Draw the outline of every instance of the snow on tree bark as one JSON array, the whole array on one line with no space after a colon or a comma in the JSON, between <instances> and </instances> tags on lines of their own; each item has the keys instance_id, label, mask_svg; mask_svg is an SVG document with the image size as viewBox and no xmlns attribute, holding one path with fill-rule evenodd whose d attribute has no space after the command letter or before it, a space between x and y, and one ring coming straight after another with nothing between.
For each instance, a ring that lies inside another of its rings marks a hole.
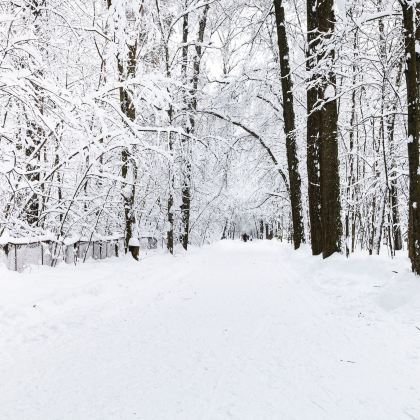
<instances>
[{"instance_id":1,"label":"snow on tree bark","mask_svg":"<svg viewBox=\"0 0 420 420\"><path fill-rule=\"evenodd\" d=\"M274 0L275 13L276 17L277 37L279 52L280 70L283 99L283 106L284 128L286 139L287 156L292 217L293 229L293 240L295 249L299 248L301 244L305 239L302 212L301 189L301 179L299 171L299 162L297 154L297 150L295 126L295 119L293 91L293 83L291 77L291 71L289 61L289 55L290 55L286 30L285 11L281 0Z\"/></svg>"}]
</instances>

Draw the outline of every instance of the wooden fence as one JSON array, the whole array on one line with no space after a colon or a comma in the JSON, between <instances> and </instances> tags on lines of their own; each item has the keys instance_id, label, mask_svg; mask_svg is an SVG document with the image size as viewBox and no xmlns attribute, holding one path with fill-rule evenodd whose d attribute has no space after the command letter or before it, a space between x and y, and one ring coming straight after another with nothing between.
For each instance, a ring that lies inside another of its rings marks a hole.
<instances>
[{"instance_id":1,"label":"wooden fence","mask_svg":"<svg viewBox=\"0 0 420 420\"><path fill-rule=\"evenodd\" d=\"M21 272L29 265L40 265L53 266L63 261L69 264L76 264L91 258L98 260L115 256L117 257L125 254L124 242L124 238L110 238L112 239L91 240L81 240L68 244L63 243L50 240L33 240L29 239L25 241L20 240L16 241L11 240L7 243L0 246L0 264L3 260L9 270ZM152 249L157 247L157 239L148 237L140 239L141 247Z\"/></svg>"}]
</instances>

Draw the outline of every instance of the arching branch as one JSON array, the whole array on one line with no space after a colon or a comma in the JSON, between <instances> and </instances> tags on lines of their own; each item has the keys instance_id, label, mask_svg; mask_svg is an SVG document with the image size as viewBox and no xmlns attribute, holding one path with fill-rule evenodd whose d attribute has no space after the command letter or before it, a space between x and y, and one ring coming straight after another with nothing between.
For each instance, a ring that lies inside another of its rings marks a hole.
<instances>
[{"instance_id":1,"label":"arching branch","mask_svg":"<svg viewBox=\"0 0 420 420\"><path fill-rule=\"evenodd\" d=\"M281 168L276 158L270 148L266 144L260 135L240 122L233 120L229 117L225 116L213 111L201 110L197 112L205 114L211 115L227 122L242 129L259 142L262 147L267 153L271 160L273 162L285 185L288 193L290 193L290 190L288 180L285 174Z\"/></svg>"}]
</instances>

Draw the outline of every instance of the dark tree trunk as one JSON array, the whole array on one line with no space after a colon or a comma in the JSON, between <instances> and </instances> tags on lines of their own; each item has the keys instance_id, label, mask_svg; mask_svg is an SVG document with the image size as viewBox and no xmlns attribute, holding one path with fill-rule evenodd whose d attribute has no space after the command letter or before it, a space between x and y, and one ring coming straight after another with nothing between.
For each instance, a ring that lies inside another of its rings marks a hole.
<instances>
[{"instance_id":1,"label":"dark tree trunk","mask_svg":"<svg viewBox=\"0 0 420 420\"><path fill-rule=\"evenodd\" d=\"M226 233L228 229L228 220L225 221L227 222L225 222L221 238L223 240L227 239L226 238Z\"/></svg>"},{"instance_id":2,"label":"dark tree trunk","mask_svg":"<svg viewBox=\"0 0 420 420\"><path fill-rule=\"evenodd\" d=\"M391 180L390 198L392 213L392 233L394 244L394 250L397 251L401 250L403 245L402 242L402 237L400 223L399 208L398 191L395 179ZM392 171L391 174L396 175Z\"/></svg>"},{"instance_id":3,"label":"dark tree trunk","mask_svg":"<svg viewBox=\"0 0 420 420\"><path fill-rule=\"evenodd\" d=\"M41 143L44 136L43 129L34 122L30 120L26 133L27 141L25 149L25 154L27 158L30 158L30 162L25 166L28 173L27 178L36 188L40 188L39 181L40 183L41 151L40 149L35 155L34 153ZM41 205L41 197L36 191L28 204L26 215L26 219L29 225L33 227L37 226L38 224L42 206ZM37 103L40 113L43 113L39 89L35 87L34 89L37 94Z\"/></svg>"},{"instance_id":4,"label":"dark tree trunk","mask_svg":"<svg viewBox=\"0 0 420 420\"><path fill-rule=\"evenodd\" d=\"M183 182L181 192L182 196L181 211L181 222L182 226L181 239L181 244L186 251L188 247L191 197L191 150L190 152L191 142L189 136L182 136L182 159L183 165L182 170ZM181 71L186 94L184 96L185 105L187 112L190 111L190 99L188 93L187 73L188 59L189 13L185 13L183 19L182 56ZM192 131L187 122L185 129L188 134ZM185 3L185 11L188 7L188 1L186 0ZM188 121L188 117L186 115L186 121Z\"/></svg>"},{"instance_id":5,"label":"dark tree trunk","mask_svg":"<svg viewBox=\"0 0 420 420\"><path fill-rule=\"evenodd\" d=\"M309 84L307 91L307 160L309 213L311 238L311 246L313 255L319 255L322 251L322 240L321 201L320 178L320 129L319 112L316 108L318 100L318 92L316 84L317 76L316 72L317 56L317 49L319 45L318 30L317 7L317 0L307 0L307 70L310 75L308 80Z\"/></svg>"},{"instance_id":6,"label":"dark tree trunk","mask_svg":"<svg viewBox=\"0 0 420 420\"><path fill-rule=\"evenodd\" d=\"M420 6L415 6L407 0L400 0L403 13L403 18L406 64L405 71L407 91L408 115L407 127L408 131L408 137L409 181L410 181L409 192L409 217L408 240L408 251L412 266L412 270L417 274L420 274L420 176L418 172L419 166L419 142L420 120L419 88L420 70L420 57L416 50L416 41L420 42L420 35L418 27L420 20Z\"/></svg>"},{"instance_id":7,"label":"dark tree trunk","mask_svg":"<svg viewBox=\"0 0 420 420\"><path fill-rule=\"evenodd\" d=\"M136 222L134 206L135 206L135 187L137 175L137 171L136 164L128 148L122 149L122 165L121 174L123 179L132 184L129 193L124 192L123 196L123 200L125 220L125 248L131 252L133 258L138 259L139 251L138 240L136 228ZM128 59L126 65L118 57L118 67L120 79L122 81L135 77L137 44L129 45ZM121 111L125 114L130 121L134 121L136 117L135 107L132 101L130 92L125 88L121 87L119 90L120 96ZM134 240L130 246L130 241ZM124 191L128 191L127 187ZM130 169L132 173L130 175Z\"/></svg>"},{"instance_id":8,"label":"dark tree trunk","mask_svg":"<svg viewBox=\"0 0 420 420\"><path fill-rule=\"evenodd\" d=\"M401 250L403 246L401 229L400 224L399 205L397 179L397 166L395 160L395 142L394 138L395 128L395 114L397 111L398 96L396 94L391 110L391 114L387 121L387 129L389 138L390 152L392 158L390 172L390 186L389 193L390 195L389 200L391 208L391 212L392 234L394 246L394 250L397 251ZM401 84L403 63L400 61L396 81L396 88L397 92Z\"/></svg>"},{"instance_id":9,"label":"dark tree trunk","mask_svg":"<svg viewBox=\"0 0 420 420\"><path fill-rule=\"evenodd\" d=\"M337 102L335 98L336 86L336 77L333 69L329 68L327 74L323 74L319 88L319 99L323 103L319 112L320 154L321 207L322 227L322 250L324 259L341 250L341 241L342 231L338 150L338 138L337 129L338 119ZM318 0L318 27L324 48L324 52L321 58L323 64L329 67L333 64L335 57L334 49L330 47L325 48L335 30L334 0Z\"/></svg>"},{"instance_id":10,"label":"dark tree trunk","mask_svg":"<svg viewBox=\"0 0 420 420\"><path fill-rule=\"evenodd\" d=\"M169 178L170 176L169 182L170 190L167 202L167 213L169 228L167 232L167 249L172 255L174 251L174 219L173 206L174 202L173 193L173 189L174 179L172 171L170 169ZM171 154L173 149L172 142L172 135L170 132L169 137L169 147Z\"/></svg>"},{"instance_id":11,"label":"dark tree trunk","mask_svg":"<svg viewBox=\"0 0 420 420\"><path fill-rule=\"evenodd\" d=\"M133 156L128 148L123 148L121 155L121 176L127 182L124 186L123 201L123 206L125 222L125 236L124 240L126 252L130 251L134 259L138 259L139 251L136 223L135 210L135 187L137 176L137 168ZM119 81L123 82L136 76L136 68L137 42L132 45L128 45L128 55L125 59L117 54L117 62ZM121 112L131 121L135 121L136 115L135 105L132 100L131 92L127 88L121 87L119 89L120 104ZM107 0L108 9L112 7L112 0ZM132 185L128 189L128 183Z\"/></svg>"},{"instance_id":12,"label":"dark tree trunk","mask_svg":"<svg viewBox=\"0 0 420 420\"><path fill-rule=\"evenodd\" d=\"M167 219L168 223L167 240L167 247L168 251L172 254L174 253L174 212L173 208L174 202L174 186L175 182L173 170L172 166L170 164L169 169L169 191L167 203ZM174 141L173 139L174 133L171 131L168 135L168 146L170 155L173 156ZM168 112L169 120L171 126L173 121L173 108L171 104Z\"/></svg>"},{"instance_id":13,"label":"dark tree trunk","mask_svg":"<svg viewBox=\"0 0 420 420\"><path fill-rule=\"evenodd\" d=\"M27 178L37 188L43 189L43 186L39 184L41 177L41 158L42 150L38 149L45 137L45 133L42 127L33 120L27 122L27 128L26 132L27 142L25 150L26 157L30 159L26 168L28 173ZM35 228L39 223L39 219L43 210L42 201L42 195L35 192L30 200L26 214L26 219L29 225ZM41 17L41 7L46 7L46 0L34 0L29 5L29 9L32 14L35 34L39 34L40 26L39 20ZM36 97L36 103L39 113L44 114L44 95L42 90L37 84L32 84ZM43 74L42 70L37 70L35 75L39 78L42 78Z\"/></svg>"},{"instance_id":14,"label":"dark tree trunk","mask_svg":"<svg viewBox=\"0 0 420 420\"><path fill-rule=\"evenodd\" d=\"M206 4L199 22L197 40L195 47L195 53L192 64L193 72L189 94L186 102L189 114L186 132L193 135L195 134L197 105L198 101L197 95L200 72L200 65L203 52L202 47L207 21L207 14L210 6ZM183 171L182 201L181 208L183 232L181 241L184 249L187 250L189 239L191 200L191 189L192 175L191 171L192 147L191 140L187 137L183 139L184 166ZM183 45L182 55L183 59L182 64L182 70L185 82L187 85L188 35L189 37L188 20L188 14L185 14L183 24Z\"/></svg>"},{"instance_id":15,"label":"dark tree trunk","mask_svg":"<svg viewBox=\"0 0 420 420\"><path fill-rule=\"evenodd\" d=\"M281 80L283 99L283 106L284 128L286 139L286 144L288 168L293 229L293 240L295 249L299 248L301 243L305 241L302 213L301 190L301 180L299 170L299 164L295 134L295 120L293 90L293 84L290 73L289 54L289 50L285 22L285 14L282 0L274 0L279 54Z\"/></svg>"},{"instance_id":16,"label":"dark tree trunk","mask_svg":"<svg viewBox=\"0 0 420 420\"><path fill-rule=\"evenodd\" d=\"M403 246L401 228L400 224L399 205L398 193L397 180L397 166L395 160L393 149L394 149L394 136L395 118L395 114L394 114L388 127L389 136L389 140L392 158L390 173L389 190L389 200L391 209L391 213L392 235L393 241L394 251L397 251L401 250Z\"/></svg>"}]
</instances>

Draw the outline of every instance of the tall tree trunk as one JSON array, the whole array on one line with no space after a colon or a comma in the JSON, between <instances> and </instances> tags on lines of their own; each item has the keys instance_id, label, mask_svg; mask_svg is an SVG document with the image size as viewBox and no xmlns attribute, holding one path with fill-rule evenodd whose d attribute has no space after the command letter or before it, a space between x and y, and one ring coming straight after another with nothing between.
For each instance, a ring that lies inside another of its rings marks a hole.
<instances>
[{"instance_id":1,"label":"tall tree trunk","mask_svg":"<svg viewBox=\"0 0 420 420\"><path fill-rule=\"evenodd\" d=\"M200 66L203 53L202 49L207 21L207 15L210 6L206 5L200 18L198 27L197 40L195 46L195 54L193 57L192 67L193 73L189 91L186 100L188 114L188 122L186 128L187 134L194 135L196 126L196 116L198 100L197 96L200 71ZM182 203L181 208L183 232L182 233L182 245L186 251L188 247L190 223L191 195L192 171L191 165L192 153L192 142L188 135L183 141L183 152L184 158L182 196ZM182 64L182 68L185 84L187 87L188 39L189 34L188 25L188 14L185 14L183 24L183 49L182 53L183 59ZM187 8L187 2L184 7Z\"/></svg>"},{"instance_id":2,"label":"tall tree trunk","mask_svg":"<svg viewBox=\"0 0 420 420\"><path fill-rule=\"evenodd\" d=\"M420 33L418 27L420 19L420 5L415 6L410 0L400 0L403 13L403 22L406 59L406 66L405 71L407 90L408 116L407 126L408 132L408 149L409 171L409 217L408 240L408 251L412 266L412 270L417 274L420 274L420 176L418 172L419 168L419 147L420 115L419 92L420 66L420 57L416 50L416 43L420 42Z\"/></svg>"},{"instance_id":3,"label":"tall tree trunk","mask_svg":"<svg viewBox=\"0 0 420 420\"><path fill-rule=\"evenodd\" d=\"M351 115L350 122L349 145L347 172L347 189L346 187L347 209L345 219L345 239L346 255L348 258L352 247L350 243L350 231L351 229L352 241L354 241L355 231L354 222L355 218L354 203L354 198L355 194L354 187L355 180L354 165L355 130L356 131L355 125L356 119L356 91L355 87L357 82L357 73L358 69L356 64L358 45L358 31L356 30L354 34L353 49L353 59L354 61L352 67L352 83L353 89L351 97Z\"/></svg>"},{"instance_id":4,"label":"tall tree trunk","mask_svg":"<svg viewBox=\"0 0 420 420\"><path fill-rule=\"evenodd\" d=\"M181 140L182 166L182 170L181 172L183 177L181 193L182 193L181 216L182 231L181 234L181 244L186 251L188 247L189 233L190 208L191 194L191 160L190 152L191 142L189 136L182 136ZM186 115L190 110L191 106L190 105L191 98L189 97L187 76L188 58L188 47L189 25L189 13L185 13L183 18L182 55L181 72L185 91L184 100L184 104L186 111ZM187 115L185 117L185 129L188 134L191 131L189 125L189 119ZM185 0L185 10L188 10L188 0Z\"/></svg>"},{"instance_id":5,"label":"tall tree trunk","mask_svg":"<svg viewBox=\"0 0 420 420\"><path fill-rule=\"evenodd\" d=\"M385 171L387 191L387 200L389 207L389 212L388 216L390 227L388 227L389 244L391 255L394 255L396 250L402 250L402 238L400 226L397 179L397 166L395 160L395 143L394 139L395 121L395 113L397 112L398 92L401 85L402 73L402 59L398 64L397 73L395 83L395 96L389 105L386 105L386 91L390 84L390 76L387 69L388 58L387 55L387 46L384 21L381 17L378 22L379 29L380 54L382 65L383 76L382 83L382 105L381 130L382 152ZM382 0L378 0L378 12L382 12ZM385 133L389 149L386 151L385 142ZM391 163L388 166L388 157ZM385 113L389 116L384 117Z\"/></svg>"},{"instance_id":6,"label":"tall tree trunk","mask_svg":"<svg viewBox=\"0 0 420 420\"><path fill-rule=\"evenodd\" d=\"M121 175L127 184L124 188L123 199L125 222L125 248L129 250L134 258L138 260L139 248L135 212L135 188L137 177L137 169L135 161L128 148L126 146L122 151L122 164ZM120 82L135 77L137 44L128 46L128 57L126 65L118 56L118 66ZM121 111L133 122L136 117L135 107L132 101L131 94L126 88L120 87L119 91L120 95L120 101Z\"/></svg>"},{"instance_id":7,"label":"tall tree trunk","mask_svg":"<svg viewBox=\"0 0 420 420\"><path fill-rule=\"evenodd\" d=\"M318 27L324 50L321 62L326 65L328 73L324 73L318 90L319 98L322 103L319 113L320 153L321 208L322 226L322 250L324 259L341 250L341 239L342 233L339 167L338 152L338 117L337 102L335 98L336 92L336 76L332 67L335 59L334 47L328 44L335 30L334 0L318 0L317 6L318 14Z\"/></svg>"},{"instance_id":8,"label":"tall tree trunk","mask_svg":"<svg viewBox=\"0 0 420 420\"><path fill-rule=\"evenodd\" d=\"M376 224L374 231L375 236L373 242L373 249L375 253L375 254L379 255L380 253L380 248L382 240L383 228L385 218L386 194L384 191L380 206L378 209L378 216Z\"/></svg>"},{"instance_id":9,"label":"tall tree trunk","mask_svg":"<svg viewBox=\"0 0 420 420\"><path fill-rule=\"evenodd\" d=\"M394 138L395 126L395 114L397 111L397 105L398 97L396 94L391 108L390 116L387 120L387 127L389 148L389 152L391 157L390 174L390 178L389 201L391 210L392 237L395 251L401 250L403 246L399 210L398 188L397 181L397 165L395 159L395 142ZM398 91L401 84L402 72L402 61L400 61L396 81L396 91Z\"/></svg>"},{"instance_id":10,"label":"tall tree trunk","mask_svg":"<svg viewBox=\"0 0 420 420\"><path fill-rule=\"evenodd\" d=\"M41 163L42 149L38 149L42 142L45 135L43 128L33 119L28 115L27 127L26 134L27 142L25 150L25 154L28 159L28 163L26 169L28 173L27 177L29 181L35 185L37 189L43 189L43 185L39 185L41 177ZM33 227L37 226L43 209L42 200L42 190L40 194L36 191L29 203L26 218L29 225ZM28 5L34 28L35 35L39 37L41 25L39 21L42 16L41 12L42 8L46 6L46 0L34 0ZM33 84L37 108L40 114L44 114L44 93L38 85ZM34 75L40 79L44 76L42 70L36 70Z\"/></svg>"},{"instance_id":11,"label":"tall tree trunk","mask_svg":"<svg viewBox=\"0 0 420 420\"><path fill-rule=\"evenodd\" d=\"M166 245L169 252L173 255L174 249L174 215L173 211L174 199L174 185L175 181L174 177L173 164L174 159L168 164L168 184L167 213L167 241ZM164 57L166 73L166 78L171 79L171 67L169 49L168 40L169 42L169 34L165 34L164 24L161 18L160 2L156 0L156 6L159 17L158 24L160 28L162 39L165 40L163 45L164 51ZM168 134L168 147L170 156L173 158L174 150L174 131L171 130ZM169 126L172 127L174 116L174 108L172 103L170 103L167 113Z\"/></svg>"},{"instance_id":12,"label":"tall tree trunk","mask_svg":"<svg viewBox=\"0 0 420 420\"><path fill-rule=\"evenodd\" d=\"M173 211L174 199L173 192L174 182L175 182L172 168L170 166L169 171L169 193L167 203L167 219L168 223L167 238L167 247L168 251L172 254L174 253L174 215ZM171 132L168 134L169 138L169 151L172 156L173 152L173 133ZM169 117L172 123L172 115ZM170 111L171 114L173 113Z\"/></svg>"},{"instance_id":13,"label":"tall tree trunk","mask_svg":"<svg viewBox=\"0 0 420 420\"><path fill-rule=\"evenodd\" d=\"M307 69L309 76L307 92L307 162L308 184L309 214L311 238L311 246L313 255L319 255L322 251L322 239L321 202L320 177L320 129L319 112L316 108L318 100L318 90L316 84L318 77L315 72L317 59L317 50L319 46L318 25L317 0L307 0Z\"/></svg>"},{"instance_id":14,"label":"tall tree trunk","mask_svg":"<svg viewBox=\"0 0 420 420\"><path fill-rule=\"evenodd\" d=\"M123 195L123 206L125 222L125 236L124 240L126 253L128 249L134 258L138 260L139 250L138 236L134 205L135 207L135 188L137 177L137 170L136 163L128 147L124 147L121 154L121 175L125 182ZM127 45L128 51L127 57L121 57L120 53L117 54L117 64L119 81L122 82L135 77L136 73L137 57L137 40L134 44ZM136 115L135 105L132 100L131 92L125 87L120 87L119 91L120 107L123 114L131 121L135 121ZM106 0L108 9L112 8L112 0Z\"/></svg>"},{"instance_id":15,"label":"tall tree trunk","mask_svg":"<svg viewBox=\"0 0 420 420\"><path fill-rule=\"evenodd\" d=\"M347 182L346 194L347 200L347 209L345 219L345 236L346 256L348 257L350 253L350 220L354 220L354 179L355 181L354 172L354 145L355 131L354 124L356 117L356 93L355 88L352 93L352 97L351 114L350 123L349 146L349 150ZM356 82L354 72L353 79L353 87ZM352 230L352 236L354 233Z\"/></svg>"},{"instance_id":16,"label":"tall tree trunk","mask_svg":"<svg viewBox=\"0 0 420 420\"><path fill-rule=\"evenodd\" d=\"M347 204L346 202L347 207L345 219L345 240L346 256L350 256L350 252L354 252L356 229L356 210L355 206L356 186L355 186L357 171L355 165L357 169L357 159L355 163L355 150L358 133L356 125L357 121L356 87L359 70L358 66L359 46L359 30L354 30L353 47L352 80L351 111L350 124L348 158L346 167L347 175L347 186L346 190ZM350 18L353 18L353 10L351 7L349 11Z\"/></svg>"},{"instance_id":17,"label":"tall tree trunk","mask_svg":"<svg viewBox=\"0 0 420 420\"><path fill-rule=\"evenodd\" d=\"M289 49L285 24L285 14L282 0L274 0L279 54L281 80L283 99L283 106L284 128L286 139L286 144L290 191L290 198L292 215L293 231L293 240L295 249L299 248L301 243L305 241L302 213L301 190L301 179L299 171L299 162L297 152L295 125L294 100L293 95L293 84L290 73L289 54Z\"/></svg>"}]
</instances>

